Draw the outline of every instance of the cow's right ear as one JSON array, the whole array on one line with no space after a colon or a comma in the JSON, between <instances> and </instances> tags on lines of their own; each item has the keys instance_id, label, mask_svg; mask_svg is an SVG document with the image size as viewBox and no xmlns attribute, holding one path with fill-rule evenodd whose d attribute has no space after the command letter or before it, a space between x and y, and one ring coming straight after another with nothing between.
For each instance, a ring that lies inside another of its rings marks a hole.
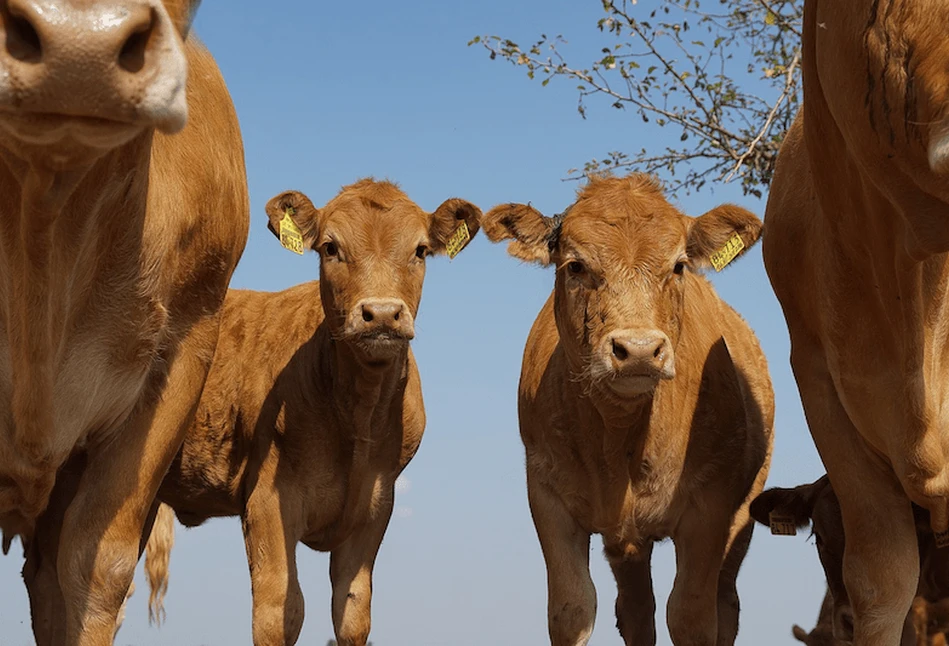
<instances>
[{"instance_id":1,"label":"cow's right ear","mask_svg":"<svg viewBox=\"0 0 949 646\"><path fill-rule=\"evenodd\" d=\"M824 486L828 485L827 476L812 483L803 485L793 488L773 488L766 490L757 496L750 506L750 514L755 521L766 526L770 526L772 512L776 515L792 519L796 528L802 528L810 526L815 503Z\"/></svg>"},{"instance_id":2,"label":"cow's right ear","mask_svg":"<svg viewBox=\"0 0 949 646\"><path fill-rule=\"evenodd\" d=\"M510 203L496 206L482 217L481 224L485 234L494 243L507 239L513 240L508 247L509 254L522 260L547 265L551 263L552 243L555 239L559 223L557 219L545 216L528 204Z\"/></svg>"},{"instance_id":3,"label":"cow's right ear","mask_svg":"<svg viewBox=\"0 0 949 646\"><path fill-rule=\"evenodd\" d=\"M298 191L285 191L270 199L265 206L265 210L268 217L268 228L277 238L281 240L281 223L288 215L299 231L302 239L304 249L312 249L318 240L318 230L319 210L315 208L309 198L304 194Z\"/></svg>"}]
</instances>

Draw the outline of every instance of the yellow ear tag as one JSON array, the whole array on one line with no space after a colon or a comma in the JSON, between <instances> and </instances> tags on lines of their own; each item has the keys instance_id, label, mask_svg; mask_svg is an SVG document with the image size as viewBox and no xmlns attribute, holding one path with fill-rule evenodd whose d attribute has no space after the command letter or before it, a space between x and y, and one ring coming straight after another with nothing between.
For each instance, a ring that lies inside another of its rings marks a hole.
<instances>
[{"instance_id":1,"label":"yellow ear tag","mask_svg":"<svg viewBox=\"0 0 949 646\"><path fill-rule=\"evenodd\" d=\"M711 263L718 273L733 260L745 247L743 240L739 234L735 233L725 244L722 248L710 256Z\"/></svg>"},{"instance_id":2,"label":"yellow ear tag","mask_svg":"<svg viewBox=\"0 0 949 646\"><path fill-rule=\"evenodd\" d=\"M949 531L945 531L943 532L934 532L934 537L936 546L941 549L949 545Z\"/></svg>"},{"instance_id":3,"label":"yellow ear tag","mask_svg":"<svg viewBox=\"0 0 949 646\"><path fill-rule=\"evenodd\" d=\"M796 528L794 518L790 516L778 514L774 512L769 512L769 524L772 535L787 536L792 536L796 535Z\"/></svg>"},{"instance_id":4,"label":"yellow ear tag","mask_svg":"<svg viewBox=\"0 0 949 646\"><path fill-rule=\"evenodd\" d=\"M284 216L280 222L280 230L279 235L282 246L291 251L303 256L304 250L302 233L291 217L295 212L294 207L288 207L285 211Z\"/></svg>"},{"instance_id":5,"label":"yellow ear tag","mask_svg":"<svg viewBox=\"0 0 949 646\"><path fill-rule=\"evenodd\" d=\"M466 222L463 219L460 224L453 233L449 239L446 246L447 255L452 259L467 245L471 238Z\"/></svg>"}]
</instances>

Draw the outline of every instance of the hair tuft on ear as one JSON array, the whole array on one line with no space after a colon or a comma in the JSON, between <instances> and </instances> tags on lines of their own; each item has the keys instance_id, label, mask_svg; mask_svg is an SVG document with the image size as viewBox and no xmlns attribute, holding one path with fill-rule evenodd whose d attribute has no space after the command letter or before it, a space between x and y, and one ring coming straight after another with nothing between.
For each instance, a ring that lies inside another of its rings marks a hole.
<instances>
[{"instance_id":1,"label":"hair tuft on ear","mask_svg":"<svg viewBox=\"0 0 949 646\"><path fill-rule=\"evenodd\" d=\"M520 259L545 265L551 262L551 244L555 239L562 219L546 217L529 204L508 203L494 207L482 217L482 225L488 238L495 243L508 239L512 241L507 248L509 254Z\"/></svg>"}]
</instances>

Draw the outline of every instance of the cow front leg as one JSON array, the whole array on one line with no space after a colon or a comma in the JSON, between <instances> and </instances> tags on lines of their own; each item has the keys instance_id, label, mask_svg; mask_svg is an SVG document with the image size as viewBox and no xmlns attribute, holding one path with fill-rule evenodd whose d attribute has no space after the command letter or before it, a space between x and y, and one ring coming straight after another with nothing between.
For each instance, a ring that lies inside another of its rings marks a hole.
<instances>
[{"instance_id":1,"label":"cow front leg","mask_svg":"<svg viewBox=\"0 0 949 646\"><path fill-rule=\"evenodd\" d=\"M627 646L654 646L656 640L655 613L656 609L651 572L651 559L653 544L649 542L633 556L611 555L608 547L606 550L617 585L618 593L615 606L617 628Z\"/></svg>"},{"instance_id":2,"label":"cow front leg","mask_svg":"<svg viewBox=\"0 0 949 646\"><path fill-rule=\"evenodd\" d=\"M571 515L557 494L545 484L528 473L528 497L533 520L546 564L548 591L548 628L552 646L586 646L593 631L597 604L595 588L589 570L589 552L590 534L581 527Z\"/></svg>"},{"instance_id":3,"label":"cow front leg","mask_svg":"<svg viewBox=\"0 0 949 646\"><path fill-rule=\"evenodd\" d=\"M355 529L351 536L331 553L330 572L332 587L332 616L337 643L341 646L366 646L370 631L371 618L372 573L376 557L392 514L392 491L387 502L379 507L375 515L366 522Z\"/></svg>"},{"instance_id":4,"label":"cow front leg","mask_svg":"<svg viewBox=\"0 0 949 646\"><path fill-rule=\"evenodd\" d=\"M108 646L112 644L119 611L127 595L138 559L144 531L158 487L180 445L191 422L206 378L217 334L217 320L207 319L195 327L168 364L168 372L163 384L154 383L147 387L155 394L136 408L127 420L108 441L87 450L87 462L73 500L65 513L57 559L60 586L66 604L67 646Z\"/></svg>"},{"instance_id":5,"label":"cow front leg","mask_svg":"<svg viewBox=\"0 0 949 646\"><path fill-rule=\"evenodd\" d=\"M253 604L253 640L255 646L285 646L295 644L302 628L304 616L304 598L299 584L296 563L296 547L300 535L282 514L279 493L268 483L268 475L263 473L247 503L242 522L252 586Z\"/></svg>"},{"instance_id":6,"label":"cow front leg","mask_svg":"<svg viewBox=\"0 0 949 646\"><path fill-rule=\"evenodd\" d=\"M729 539L730 522L732 514L725 504L715 500L713 496L707 496L701 502L685 512L673 536L676 554L676 576L667 606L667 622L673 644L677 646L715 646L718 640L718 602L719 578Z\"/></svg>"},{"instance_id":7,"label":"cow front leg","mask_svg":"<svg viewBox=\"0 0 949 646\"><path fill-rule=\"evenodd\" d=\"M792 332L792 365L799 388L807 422L840 504L845 536L843 574L854 617L854 646L890 646L900 643L909 610L915 595L919 574L918 544L911 505L893 471L877 457L871 455L841 403L831 377L822 358L814 353L800 352Z\"/></svg>"}]
</instances>

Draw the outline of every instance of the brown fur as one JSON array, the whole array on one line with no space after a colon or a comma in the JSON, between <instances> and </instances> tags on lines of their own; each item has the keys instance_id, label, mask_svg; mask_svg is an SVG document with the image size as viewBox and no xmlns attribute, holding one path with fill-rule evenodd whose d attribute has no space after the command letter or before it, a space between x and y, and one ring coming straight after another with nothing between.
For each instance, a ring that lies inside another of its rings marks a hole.
<instances>
[{"instance_id":1,"label":"brown fur","mask_svg":"<svg viewBox=\"0 0 949 646\"><path fill-rule=\"evenodd\" d=\"M419 447L425 422L419 375L409 345L421 296L426 256L444 251L446 241L463 218L473 236L478 230L481 210L464 200L449 199L433 213L425 213L392 183L363 180L345 188L322 209L316 209L305 195L292 191L275 196L266 208L275 235L289 206L308 246L320 253L320 280L275 293L231 290L226 298L219 347L192 427L161 488L159 497L174 508L182 523L194 526L213 516L241 515L253 587L253 633L256 646L295 643L303 622L303 600L296 574L295 552L298 541L316 550L331 552L332 611L337 641L344 646L365 646L370 629L371 570L392 511L395 480ZM365 308L379 302L401 304L399 320L378 316L365 321Z\"/></svg>"},{"instance_id":2,"label":"brown fur","mask_svg":"<svg viewBox=\"0 0 949 646\"><path fill-rule=\"evenodd\" d=\"M113 52L88 49L96 33L65 24L71 47L56 47L46 39L44 54L56 59L56 68L32 77L44 87L22 86L19 104L6 105L6 94L0 91L0 193L4 209L0 222L0 524L6 538L18 533L25 541L27 562L24 568L37 644L111 645L118 614L129 588L156 490L180 443L201 391L217 341L219 314L228 281L247 240L248 206L240 131L228 92L210 54L186 34L197 2L169 0L143 13L157 28L152 40L163 39L146 58L145 65L161 64L164 42L188 64L187 118L141 112L131 72L122 77L125 94L108 85L111 77L75 79L101 63L115 66ZM61 8L87 16L101 8L95 3L69 3ZM16 66L5 51L0 57L3 72ZM5 20L3 29L17 28Z\"/></svg>"},{"instance_id":3,"label":"brown fur","mask_svg":"<svg viewBox=\"0 0 949 646\"><path fill-rule=\"evenodd\" d=\"M590 534L600 533L620 591L616 603L617 626L628 644L652 644L655 640L655 603L651 586L650 559L653 542L671 536L676 544L678 570L668 609L668 625L675 644L732 645L738 629L738 600L735 579L752 534L747 505L764 485L772 447L773 397L765 359L751 330L694 269L705 265L714 246L738 231L748 248L757 240L761 224L752 214L733 206L718 207L699 218L687 218L668 203L654 180L641 174L620 178L593 178L559 223L524 205L500 205L483 216L483 227L491 241L513 238L512 255L557 266L554 291L535 321L525 351L519 390L520 433L526 449L529 501L547 566L549 628L552 644L585 644L592 630L596 601L588 566Z\"/></svg>"},{"instance_id":4,"label":"brown fur","mask_svg":"<svg viewBox=\"0 0 949 646\"><path fill-rule=\"evenodd\" d=\"M769 197L763 253L765 265L789 326L792 363L808 424L839 500L847 538L844 577L854 612L856 645L887 646L897 643L917 585L918 561L911 500L929 511L934 530L949 530L949 438L945 408L949 375L949 343L947 311L949 288L949 145L949 72L945 65L949 50L943 27L949 20L949 5L942 1L860 0L846 4L827 0L805 0L803 36L804 106L783 142Z\"/></svg>"}]
</instances>

